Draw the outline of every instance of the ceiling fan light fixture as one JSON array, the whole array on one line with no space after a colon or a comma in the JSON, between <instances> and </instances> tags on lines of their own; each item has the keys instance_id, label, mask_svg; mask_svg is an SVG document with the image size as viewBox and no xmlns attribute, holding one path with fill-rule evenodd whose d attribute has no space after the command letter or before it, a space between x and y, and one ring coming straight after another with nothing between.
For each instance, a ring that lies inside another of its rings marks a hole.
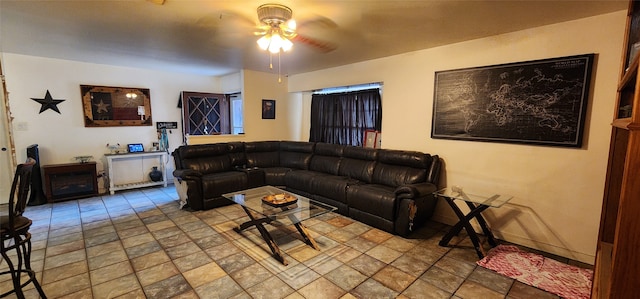
<instances>
[{"instance_id":1,"label":"ceiling fan light fixture","mask_svg":"<svg viewBox=\"0 0 640 299\"><path fill-rule=\"evenodd\" d=\"M288 52L292 48L293 44L290 40L285 38L282 41L281 47L284 52Z\"/></svg>"},{"instance_id":2,"label":"ceiling fan light fixture","mask_svg":"<svg viewBox=\"0 0 640 299\"><path fill-rule=\"evenodd\" d=\"M271 53L275 54L279 52L283 45L284 41L284 39L278 33L274 33L271 37L270 43L268 49Z\"/></svg>"},{"instance_id":3,"label":"ceiling fan light fixture","mask_svg":"<svg viewBox=\"0 0 640 299\"><path fill-rule=\"evenodd\" d=\"M271 34L266 34L256 41L260 49L265 50L267 50L269 47Z\"/></svg>"},{"instance_id":4,"label":"ceiling fan light fixture","mask_svg":"<svg viewBox=\"0 0 640 299\"><path fill-rule=\"evenodd\" d=\"M288 40L296 36L295 30L297 26L295 20L292 19L292 10L288 7L283 5L270 3L259 6L257 10L259 20L268 28L264 34L267 40L270 40L268 45L266 40L258 41L258 43L263 50L269 49L270 52L275 53L279 52L280 50L287 51L291 49L292 43ZM282 41L287 40L287 42Z\"/></svg>"},{"instance_id":5,"label":"ceiling fan light fixture","mask_svg":"<svg viewBox=\"0 0 640 299\"><path fill-rule=\"evenodd\" d=\"M270 3L271 4L265 4L258 7L257 10L258 17L261 22L267 24L277 23L278 24L284 23L292 18L292 10L288 7L283 5Z\"/></svg>"},{"instance_id":6,"label":"ceiling fan light fixture","mask_svg":"<svg viewBox=\"0 0 640 299\"><path fill-rule=\"evenodd\" d=\"M293 19L291 19L287 21L285 25L286 25L286 27L292 31L295 31L297 27L297 24L295 20Z\"/></svg>"}]
</instances>

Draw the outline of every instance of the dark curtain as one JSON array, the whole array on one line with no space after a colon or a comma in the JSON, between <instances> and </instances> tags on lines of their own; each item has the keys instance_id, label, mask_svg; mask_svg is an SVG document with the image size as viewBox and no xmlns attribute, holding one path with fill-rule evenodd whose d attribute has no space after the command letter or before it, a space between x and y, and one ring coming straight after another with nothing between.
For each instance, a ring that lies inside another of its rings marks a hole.
<instances>
[{"instance_id":1,"label":"dark curtain","mask_svg":"<svg viewBox=\"0 0 640 299\"><path fill-rule=\"evenodd\" d=\"M329 94L314 94L312 98L311 111L310 142L321 142L346 145L363 146L364 134L365 130L373 130L380 131L382 115L381 99L379 89L366 90L350 92Z\"/></svg>"}]
</instances>

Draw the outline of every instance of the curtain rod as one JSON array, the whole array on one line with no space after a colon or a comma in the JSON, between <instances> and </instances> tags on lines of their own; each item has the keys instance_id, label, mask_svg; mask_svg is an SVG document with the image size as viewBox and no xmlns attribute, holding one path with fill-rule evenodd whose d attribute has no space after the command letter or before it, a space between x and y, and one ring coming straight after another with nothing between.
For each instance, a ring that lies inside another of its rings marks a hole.
<instances>
[{"instance_id":1,"label":"curtain rod","mask_svg":"<svg viewBox=\"0 0 640 299\"><path fill-rule=\"evenodd\" d=\"M369 83L353 85L342 86L325 88L321 89L317 89L312 91L314 93L335 93L342 92L359 90L373 88L379 88L383 86L383 82L376 82L372 83Z\"/></svg>"}]
</instances>

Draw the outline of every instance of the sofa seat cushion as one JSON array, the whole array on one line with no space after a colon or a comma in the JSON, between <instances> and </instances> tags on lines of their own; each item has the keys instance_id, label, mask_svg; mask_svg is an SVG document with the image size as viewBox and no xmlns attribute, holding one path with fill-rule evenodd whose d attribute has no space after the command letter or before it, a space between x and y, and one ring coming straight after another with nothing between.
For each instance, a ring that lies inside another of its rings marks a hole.
<instances>
[{"instance_id":1,"label":"sofa seat cushion","mask_svg":"<svg viewBox=\"0 0 640 299\"><path fill-rule=\"evenodd\" d=\"M204 198L211 198L218 197L226 193L233 192L247 188L248 183L247 176L245 173L238 171L230 171L228 172L222 172L205 175L202 178L202 194Z\"/></svg>"},{"instance_id":2,"label":"sofa seat cushion","mask_svg":"<svg viewBox=\"0 0 640 299\"><path fill-rule=\"evenodd\" d=\"M285 186L285 175L293 169L286 167L268 167L266 168L260 168L264 173L264 181L266 185L279 186Z\"/></svg>"},{"instance_id":3,"label":"sofa seat cushion","mask_svg":"<svg viewBox=\"0 0 640 299\"><path fill-rule=\"evenodd\" d=\"M393 221L395 217L396 197L395 198L394 188L385 185L373 184L367 184L363 185L352 185L347 190L347 200L350 211L354 209L370 214L375 215L390 221Z\"/></svg>"},{"instance_id":4,"label":"sofa seat cushion","mask_svg":"<svg viewBox=\"0 0 640 299\"><path fill-rule=\"evenodd\" d=\"M323 174L312 178L311 190L309 191L314 194L315 194L335 200L347 204L347 188L351 185L361 184L360 182L354 179L350 179L345 177L330 175Z\"/></svg>"}]
</instances>

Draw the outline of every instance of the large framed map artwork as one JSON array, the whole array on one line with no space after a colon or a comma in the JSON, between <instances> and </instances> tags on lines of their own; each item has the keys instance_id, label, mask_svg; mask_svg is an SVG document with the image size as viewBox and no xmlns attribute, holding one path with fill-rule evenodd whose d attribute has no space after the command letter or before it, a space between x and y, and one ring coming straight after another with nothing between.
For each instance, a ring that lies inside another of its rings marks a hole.
<instances>
[{"instance_id":1,"label":"large framed map artwork","mask_svg":"<svg viewBox=\"0 0 640 299\"><path fill-rule=\"evenodd\" d=\"M431 136L434 138L531 144L570 147L581 147L589 95L592 69L595 54L581 55L462 69L441 71L435 73L434 101Z\"/></svg>"}]
</instances>

